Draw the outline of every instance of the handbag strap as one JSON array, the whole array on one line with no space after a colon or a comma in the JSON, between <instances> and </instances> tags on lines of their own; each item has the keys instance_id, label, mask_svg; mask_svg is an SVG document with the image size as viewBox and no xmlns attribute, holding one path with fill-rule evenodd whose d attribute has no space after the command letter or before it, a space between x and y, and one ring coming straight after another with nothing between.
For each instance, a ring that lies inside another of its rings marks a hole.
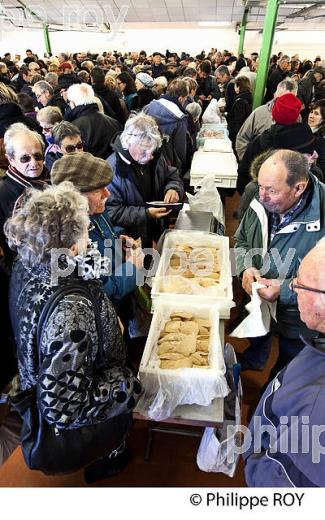
<instances>
[{"instance_id":1,"label":"handbag strap","mask_svg":"<svg viewBox=\"0 0 325 520\"><path fill-rule=\"evenodd\" d=\"M103 330L100 315L100 308L98 303L93 296L90 290L82 285L78 282L72 282L67 285L61 287L53 293L42 309L39 318L37 329L37 347L39 362L41 365L41 342L46 324L49 317L58 304L61 299L68 295L78 295L86 297L92 304L93 309L94 309L97 333L98 337L98 348L96 356L96 368L99 369L105 366L105 358L103 346Z\"/></svg>"}]
</instances>

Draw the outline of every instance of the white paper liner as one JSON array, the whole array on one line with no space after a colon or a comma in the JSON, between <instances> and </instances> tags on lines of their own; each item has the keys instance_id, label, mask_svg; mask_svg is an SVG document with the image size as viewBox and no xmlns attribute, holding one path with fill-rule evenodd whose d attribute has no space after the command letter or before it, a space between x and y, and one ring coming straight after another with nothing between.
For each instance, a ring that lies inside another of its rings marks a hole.
<instances>
[{"instance_id":1,"label":"white paper liner","mask_svg":"<svg viewBox=\"0 0 325 520\"><path fill-rule=\"evenodd\" d=\"M203 406L209 406L214 398L224 398L229 392L225 376L225 365L223 355L223 348L220 341L219 330L219 317L218 306L211 306L203 303L189 302L175 302L171 299L166 299L158 302L153 318L139 370L139 377L143 386L144 392L137 406L137 410L139 410L153 420L163 420L171 416L177 406L195 404ZM209 353L209 368L159 369L160 362L157 354L157 344L160 333L173 312L191 312L194 317L207 319L211 322Z\"/></svg>"},{"instance_id":2,"label":"white paper liner","mask_svg":"<svg viewBox=\"0 0 325 520\"><path fill-rule=\"evenodd\" d=\"M229 238L213 234L209 234L197 231L174 230L167 234L165 239L162 253L156 275L153 282L151 295L153 299L159 294L162 295L167 293L163 289L163 285L176 278L184 284L184 292L178 291L176 285L179 282L175 282L175 290L171 293L176 294L190 294L222 299L229 300L229 308L233 306L232 301L233 294L232 289L232 285L231 266L229 256ZM220 275L219 284L211 287L201 287L194 278L185 278L174 269L175 275L171 275L168 271L171 256L175 250L177 244L188 245L195 248L204 246L218 249L218 258L220 269Z\"/></svg>"}]
</instances>

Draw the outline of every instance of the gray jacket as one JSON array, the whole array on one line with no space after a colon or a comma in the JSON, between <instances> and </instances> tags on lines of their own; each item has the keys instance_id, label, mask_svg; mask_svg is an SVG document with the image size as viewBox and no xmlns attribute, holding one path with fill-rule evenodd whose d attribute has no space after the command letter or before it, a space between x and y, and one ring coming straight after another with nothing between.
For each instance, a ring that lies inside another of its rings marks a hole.
<instances>
[{"instance_id":1,"label":"gray jacket","mask_svg":"<svg viewBox=\"0 0 325 520\"><path fill-rule=\"evenodd\" d=\"M247 434L246 441L249 447L243 456L246 464L245 470L246 482L249 487L325 487L325 455L321 448L325 422L324 403L325 381L325 340L322 338L306 344L305 348L278 375L268 386L262 397L249 426L250 434Z\"/></svg>"},{"instance_id":2,"label":"gray jacket","mask_svg":"<svg viewBox=\"0 0 325 520\"><path fill-rule=\"evenodd\" d=\"M240 129L237 135L236 142L236 151L238 155L239 160L241 160L244 154L249 143L254 140L257 136L262 134L266 130L270 128L273 122L272 117L272 109L274 101L273 99L266 104L256 108L248 117Z\"/></svg>"}]
</instances>

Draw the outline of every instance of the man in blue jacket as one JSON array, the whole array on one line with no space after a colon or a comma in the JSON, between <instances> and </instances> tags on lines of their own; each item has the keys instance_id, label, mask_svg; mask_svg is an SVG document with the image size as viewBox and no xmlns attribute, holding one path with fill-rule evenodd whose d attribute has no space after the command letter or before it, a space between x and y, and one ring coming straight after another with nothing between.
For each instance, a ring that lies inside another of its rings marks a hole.
<instances>
[{"instance_id":1,"label":"man in blue jacket","mask_svg":"<svg viewBox=\"0 0 325 520\"><path fill-rule=\"evenodd\" d=\"M325 452L324 448L325 422L324 396L325 392L325 243L324 239L308 253L303 260L296 275L291 281L291 289L297 296L301 320L311 329L317 330L319 334L317 338L305 342L305 348L276 377L268 386L251 421L245 440L247 448L244 457L246 463L245 472L247 485L253 487L325 487Z\"/></svg>"},{"instance_id":2,"label":"man in blue jacket","mask_svg":"<svg viewBox=\"0 0 325 520\"><path fill-rule=\"evenodd\" d=\"M102 278L104 290L115 305L119 306L123 298L134 291L137 286L137 281L142 279L140 270L143 266L143 253L137 249L134 239L122 234L124 229L120 226L114 226L107 212L106 203L110 194L107 188L112 179L113 173L111 168L103 159L97 158L86 152L82 152L64 156L55 162L51 171L52 184L56 185L64 181L70 181L88 198L89 211L92 228L89 233L90 240L97 244L98 249L102 256L108 251L104 248L110 248L109 255L112 262L112 275ZM126 262L124 261L123 252L119 238L128 245Z\"/></svg>"}]
</instances>

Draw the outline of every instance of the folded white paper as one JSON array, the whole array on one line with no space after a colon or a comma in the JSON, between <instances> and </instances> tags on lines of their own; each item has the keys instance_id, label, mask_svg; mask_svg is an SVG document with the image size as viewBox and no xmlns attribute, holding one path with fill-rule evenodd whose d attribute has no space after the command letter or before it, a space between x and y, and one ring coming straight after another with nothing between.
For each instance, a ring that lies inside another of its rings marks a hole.
<instances>
[{"instance_id":1,"label":"folded white paper","mask_svg":"<svg viewBox=\"0 0 325 520\"><path fill-rule=\"evenodd\" d=\"M249 314L232 333L231 336L241 338L257 337L266 335L270 331L271 317L276 321L276 306L277 302L268 302L261 298L258 293L258 289L265 288L266 286L258 282L254 282L252 285L252 295L251 300L245 307Z\"/></svg>"}]
</instances>

